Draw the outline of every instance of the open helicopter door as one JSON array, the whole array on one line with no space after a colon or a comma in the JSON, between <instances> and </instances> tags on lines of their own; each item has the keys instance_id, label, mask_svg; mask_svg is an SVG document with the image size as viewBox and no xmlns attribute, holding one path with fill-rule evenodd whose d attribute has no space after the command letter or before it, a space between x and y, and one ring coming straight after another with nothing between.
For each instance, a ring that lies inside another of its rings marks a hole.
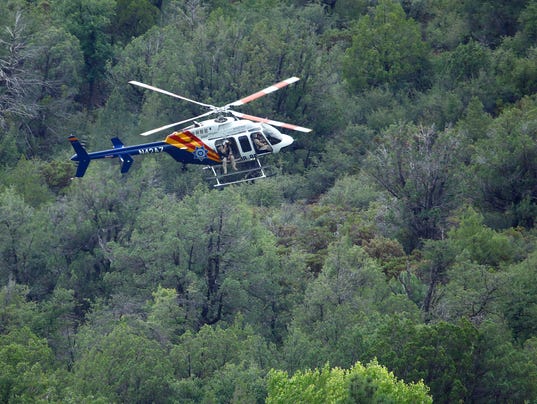
<instances>
[{"instance_id":1,"label":"open helicopter door","mask_svg":"<svg viewBox=\"0 0 537 404\"><path fill-rule=\"evenodd\" d=\"M224 141L230 141L230 146L237 170L233 170L233 166L231 162L227 160L225 172L223 166L209 166L204 168L211 170L212 175L206 178L208 181L212 182L214 188L245 182L250 182L259 179L266 178L275 174L272 167L263 166L257 153L257 149L253 141L253 137L246 133L217 141L215 145L218 151Z\"/></svg>"}]
</instances>

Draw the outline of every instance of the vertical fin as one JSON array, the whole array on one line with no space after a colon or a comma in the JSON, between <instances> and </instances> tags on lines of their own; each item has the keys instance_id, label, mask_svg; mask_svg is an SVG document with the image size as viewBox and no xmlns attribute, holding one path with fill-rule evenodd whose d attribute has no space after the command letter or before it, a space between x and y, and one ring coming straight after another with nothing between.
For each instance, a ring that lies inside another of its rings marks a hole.
<instances>
[{"instance_id":1,"label":"vertical fin","mask_svg":"<svg viewBox=\"0 0 537 404\"><path fill-rule=\"evenodd\" d=\"M113 137L115 138L111 138L112 143L115 149L119 148L123 148L124 146L124 145L120 139L117 137Z\"/></svg>"},{"instance_id":2,"label":"vertical fin","mask_svg":"<svg viewBox=\"0 0 537 404\"><path fill-rule=\"evenodd\" d=\"M90 162L90 158L88 154L76 136L72 135L68 138L76 154L70 159L74 161L78 161L78 165L76 173L76 177L82 177L85 173L88 166Z\"/></svg>"}]
</instances>

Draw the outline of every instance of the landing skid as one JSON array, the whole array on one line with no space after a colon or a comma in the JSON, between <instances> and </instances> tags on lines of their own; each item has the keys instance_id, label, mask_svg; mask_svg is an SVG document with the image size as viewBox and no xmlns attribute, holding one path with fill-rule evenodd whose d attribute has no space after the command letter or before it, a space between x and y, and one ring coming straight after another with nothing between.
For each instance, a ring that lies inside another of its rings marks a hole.
<instances>
[{"instance_id":1,"label":"landing skid","mask_svg":"<svg viewBox=\"0 0 537 404\"><path fill-rule=\"evenodd\" d=\"M208 166L203 168L209 170L210 170L211 176L206 177L207 181L211 182L214 188L218 188L245 182L252 182L259 179L265 179L276 174L270 166L263 166L257 157L256 159L244 162L238 162L239 170L235 171L231 169L228 164L228 173L223 175L222 166Z\"/></svg>"}]
</instances>

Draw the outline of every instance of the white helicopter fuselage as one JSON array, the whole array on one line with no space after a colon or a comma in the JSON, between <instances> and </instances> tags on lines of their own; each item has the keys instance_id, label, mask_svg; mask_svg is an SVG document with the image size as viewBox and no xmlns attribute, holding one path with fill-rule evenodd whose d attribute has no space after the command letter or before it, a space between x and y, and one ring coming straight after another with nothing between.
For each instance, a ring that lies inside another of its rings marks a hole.
<instances>
[{"instance_id":1,"label":"white helicopter fuselage","mask_svg":"<svg viewBox=\"0 0 537 404\"><path fill-rule=\"evenodd\" d=\"M265 123L254 122L247 120L240 120L230 117L217 117L219 118L197 122L193 125L185 129L197 137L214 150L217 150L222 143L227 140L231 142L233 153L237 160L249 160L254 159L259 155L271 153L278 153L284 148L292 144L294 140L291 136L282 133L272 126ZM261 149L259 143L264 141L264 145Z\"/></svg>"}]
</instances>

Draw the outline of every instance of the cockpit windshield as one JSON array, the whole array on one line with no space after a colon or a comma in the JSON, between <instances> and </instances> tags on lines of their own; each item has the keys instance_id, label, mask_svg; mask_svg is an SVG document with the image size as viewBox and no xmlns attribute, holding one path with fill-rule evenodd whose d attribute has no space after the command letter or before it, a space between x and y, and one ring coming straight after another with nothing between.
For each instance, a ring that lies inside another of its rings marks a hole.
<instances>
[{"instance_id":1,"label":"cockpit windshield","mask_svg":"<svg viewBox=\"0 0 537 404\"><path fill-rule=\"evenodd\" d=\"M263 133L271 145L275 145L281 142L282 141L281 136L281 134L274 128L269 125L265 124L262 124L263 129Z\"/></svg>"}]
</instances>

